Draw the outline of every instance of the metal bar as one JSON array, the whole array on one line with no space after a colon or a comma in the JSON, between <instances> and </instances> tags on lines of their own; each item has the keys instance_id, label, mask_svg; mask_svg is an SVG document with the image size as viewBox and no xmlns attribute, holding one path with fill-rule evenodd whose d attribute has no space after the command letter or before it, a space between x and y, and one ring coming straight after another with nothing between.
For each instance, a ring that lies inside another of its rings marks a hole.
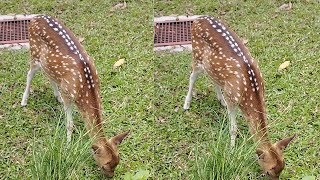
<instances>
[{"instance_id":1,"label":"metal bar","mask_svg":"<svg viewBox=\"0 0 320 180\"><path fill-rule=\"evenodd\" d=\"M184 22L183 25L183 33L185 41L188 41L187 36L188 36L188 32L187 27L188 29L187 22Z\"/></svg>"},{"instance_id":2,"label":"metal bar","mask_svg":"<svg viewBox=\"0 0 320 180\"><path fill-rule=\"evenodd\" d=\"M9 23L10 22L6 22L6 33L7 31L6 35L6 39L8 42L8 36L9 32L8 34L9 25L8 27Z\"/></svg>"},{"instance_id":3,"label":"metal bar","mask_svg":"<svg viewBox=\"0 0 320 180\"><path fill-rule=\"evenodd\" d=\"M189 29L188 23L187 21L185 25L187 27L185 28L186 32L185 34L187 35L185 36L187 41L189 41L189 32L188 27Z\"/></svg>"},{"instance_id":4,"label":"metal bar","mask_svg":"<svg viewBox=\"0 0 320 180\"><path fill-rule=\"evenodd\" d=\"M25 21L24 24L24 31L23 29L24 33L24 40L25 38L27 42L29 40L29 36L28 25L30 21L30 20L27 21Z\"/></svg>"},{"instance_id":5,"label":"metal bar","mask_svg":"<svg viewBox=\"0 0 320 180\"><path fill-rule=\"evenodd\" d=\"M163 31L162 30L163 26L162 28L162 23L159 23L159 27L160 35L161 35L159 39L161 39L157 42L160 43L162 41L163 37Z\"/></svg>"},{"instance_id":6,"label":"metal bar","mask_svg":"<svg viewBox=\"0 0 320 180\"><path fill-rule=\"evenodd\" d=\"M3 23L0 23L0 35L1 39L0 37L0 43L2 41L3 37L4 28Z\"/></svg>"},{"instance_id":7,"label":"metal bar","mask_svg":"<svg viewBox=\"0 0 320 180\"><path fill-rule=\"evenodd\" d=\"M29 28L28 30L28 25L30 21L25 21L24 27L25 29L26 34L25 32L24 34L25 38L24 36L25 39L29 39L29 30L28 32Z\"/></svg>"},{"instance_id":8,"label":"metal bar","mask_svg":"<svg viewBox=\"0 0 320 180\"><path fill-rule=\"evenodd\" d=\"M154 45L155 47L164 46L179 45L183 45L190 44L190 42L171 42L169 43L158 43Z\"/></svg>"},{"instance_id":9,"label":"metal bar","mask_svg":"<svg viewBox=\"0 0 320 180\"><path fill-rule=\"evenodd\" d=\"M18 32L20 35L20 39L25 39L23 36L23 32L24 26L23 25L25 21L20 21L19 31Z\"/></svg>"}]
</instances>

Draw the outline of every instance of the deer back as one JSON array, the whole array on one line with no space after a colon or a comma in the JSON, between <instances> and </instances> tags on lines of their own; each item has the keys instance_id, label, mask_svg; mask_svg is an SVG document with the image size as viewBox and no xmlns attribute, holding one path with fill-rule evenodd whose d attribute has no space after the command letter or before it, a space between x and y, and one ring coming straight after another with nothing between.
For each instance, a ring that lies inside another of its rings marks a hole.
<instances>
[{"instance_id":1,"label":"deer back","mask_svg":"<svg viewBox=\"0 0 320 180\"><path fill-rule=\"evenodd\" d=\"M254 116L251 118L264 118L260 116L265 114L264 99L264 84L262 75L257 64L243 43L237 35L222 22L212 17L204 16L193 22L192 29L193 62L193 66L202 66L215 83L222 87L229 100L234 104L238 104L246 116Z\"/></svg>"},{"instance_id":2,"label":"deer back","mask_svg":"<svg viewBox=\"0 0 320 180\"><path fill-rule=\"evenodd\" d=\"M31 20L29 27L29 31L31 55L32 60L40 64L45 73L49 76L49 78L57 83L63 96L76 103L76 104L81 111L89 111L88 106L95 109L101 109L100 104L99 80L97 72L92 59L89 56L75 36L62 22L49 16L44 15L40 15Z\"/></svg>"}]
</instances>

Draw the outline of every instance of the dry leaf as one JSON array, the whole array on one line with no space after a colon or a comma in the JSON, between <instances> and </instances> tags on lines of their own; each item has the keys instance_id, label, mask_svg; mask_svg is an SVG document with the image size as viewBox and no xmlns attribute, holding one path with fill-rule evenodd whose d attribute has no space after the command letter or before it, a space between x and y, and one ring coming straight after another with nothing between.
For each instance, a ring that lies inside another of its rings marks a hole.
<instances>
[{"instance_id":1,"label":"dry leaf","mask_svg":"<svg viewBox=\"0 0 320 180\"><path fill-rule=\"evenodd\" d=\"M84 40L84 38L83 37L79 37L78 39L81 44Z\"/></svg>"},{"instance_id":2,"label":"dry leaf","mask_svg":"<svg viewBox=\"0 0 320 180\"><path fill-rule=\"evenodd\" d=\"M166 119L162 117L159 117L158 120L160 123L165 123L166 121Z\"/></svg>"},{"instance_id":3,"label":"dry leaf","mask_svg":"<svg viewBox=\"0 0 320 180\"><path fill-rule=\"evenodd\" d=\"M248 39L244 39L243 37L242 41L245 46L248 42Z\"/></svg>"},{"instance_id":4,"label":"dry leaf","mask_svg":"<svg viewBox=\"0 0 320 180\"><path fill-rule=\"evenodd\" d=\"M178 106L173 110L176 112L180 111L179 110L179 106Z\"/></svg>"},{"instance_id":5,"label":"dry leaf","mask_svg":"<svg viewBox=\"0 0 320 180\"><path fill-rule=\"evenodd\" d=\"M280 71L288 67L290 63L290 61L286 61L280 65L278 69Z\"/></svg>"},{"instance_id":6,"label":"dry leaf","mask_svg":"<svg viewBox=\"0 0 320 180\"><path fill-rule=\"evenodd\" d=\"M119 3L112 7L111 10L112 11L114 11L118 9L125 9L127 6L125 0L123 3Z\"/></svg>"},{"instance_id":7,"label":"dry leaf","mask_svg":"<svg viewBox=\"0 0 320 180\"><path fill-rule=\"evenodd\" d=\"M17 103L13 104L12 108L16 108L17 107Z\"/></svg>"},{"instance_id":8,"label":"dry leaf","mask_svg":"<svg viewBox=\"0 0 320 180\"><path fill-rule=\"evenodd\" d=\"M282 4L278 9L283 11L287 11L292 9L292 3L290 2L287 4Z\"/></svg>"},{"instance_id":9,"label":"dry leaf","mask_svg":"<svg viewBox=\"0 0 320 180\"><path fill-rule=\"evenodd\" d=\"M114 14L112 12L110 15L109 13L106 17L106 18L109 17L113 16Z\"/></svg>"},{"instance_id":10,"label":"dry leaf","mask_svg":"<svg viewBox=\"0 0 320 180\"><path fill-rule=\"evenodd\" d=\"M26 8L25 7L23 11L24 13L25 14L31 14L29 10Z\"/></svg>"},{"instance_id":11,"label":"dry leaf","mask_svg":"<svg viewBox=\"0 0 320 180\"><path fill-rule=\"evenodd\" d=\"M122 65L125 61L124 59L119 59L113 66L113 68L116 68Z\"/></svg>"}]
</instances>

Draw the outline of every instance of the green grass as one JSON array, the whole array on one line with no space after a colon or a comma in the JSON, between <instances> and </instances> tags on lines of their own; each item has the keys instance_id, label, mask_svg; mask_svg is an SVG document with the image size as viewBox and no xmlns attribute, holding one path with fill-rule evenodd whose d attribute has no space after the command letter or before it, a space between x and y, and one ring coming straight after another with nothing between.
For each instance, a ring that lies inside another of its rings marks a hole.
<instances>
[{"instance_id":1,"label":"green grass","mask_svg":"<svg viewBox=\"0 0 320 180\"><path fill-rule=\"evenodd\" d=\"M127 1L126 9L110 10L118 1L91 1L69 0L63 2L30 0L20 1L0 1L0 14L42 13L60 18L78 37L84 37L83 45L95 62L101 81L101 94L103 101L106 137L110 137L118 133L131 129L131 134L119 147L121 158L114 179L130 179L149 176L153 179L195 179L213 177L213 173L221 173L220 177L229 178L233 173L225 173L244 163L240 177L261 178L258 165L255 161L247 125L241 116L237 116L240 132L236 149L227 154L229 137L226 111L216 99L213 86L209 79L204 76L197 81L191 107L187 113L182 108L188 85L188 81L191 70L191 52L175 53L153 52L153 16L205 14L220 17L243 38L248 39L248 47L252 55L258 62L265 79L266 89L266 98L270 136L274 142L279 139L296 133L299 137L285 150L286 167L280 179L299 179L308 175L320 178L319 166L320 128L319 114L320 16L320 4L316 1L291 1L294 7L289 11L279 11L277 8L286 1L219 1L207 2L198 0L192 1ZM51 168L55 171L60 168L59 161L49 160L56 155L69 156L60 152L61 142L54 139L65 139L63 108L55 99L49 82L42 73L37 74L32 83L32 91L26 108L21 108L20 103L25 86L28 68L29 50L10 51L0 50L0 57L0 178L5 179L34 179L34 163L42 159L47 159L46 163L58 163L57 167L45 164L40 168ZM101 179L101 175L92 157L87 157L90 153L90 148L85 147L90 139L82 137L83 122L78 113L74 112L74 119L77 130L73 135L74 142L81 139L80 144L73 144L70 148L76 148L79 156L79 166L74 166L80 179ZM278 73L278 65L287 60L291 61L290 67ZM123 57L126 63L116 69L111 68L113 64ZM237 156L243 155L243 161L231 158ZM218 172L208 170L221 168ZM70 171L63 168L64 173Z\"/></svg>"},{"instance_id":2,"label":"green grass","mask_svg":"<svg viewBox=\"0 0 320 180\"><path fill-rule=\"evenodd\" d=\"M310 175L320 178L319 162L319 125L320 121L319 110L319 94L320 80L319 76L320 54L320 38L319 34L320 22L320 5L318 1L291 1L294 7L289 11L279 11L278 7L287 1L212 1L208 2L196 0L192 1L155 1L155 16L180 15L199 15L204 14L222 18L241 37L248 40L248 47L252 55L259 63L260 68L264 76L266 87L266 99L270 137L274 141L297 133L297 137L288 147L285 151L286 166L280 179L300 179L305 176ZM195 166L195 160L202 157L204 153L196 153L195 149L202 145L214 148L214 142L209 132L219 132L222 127L218 123L225 114L225 110L219 103L216 98L211 81L206 77L199 78L195 85L195 94L192 101L190 110L186 113L182 112L183 101L187 92L188 80L191 70L191 53L187 52L181 53L167 53L161 52L155 54L155 79L156 89L159 89L155 102L156 108L157 125L160 131L157 141L157 157L160 163L156 166L158 171L166 173L163 177L168 177L185 179L194 177L192 173L186 173ZM240 133L246 133L248 129L247 124L242 117L237 117L240 127ZM278 66L285 61L291 61L290 67L278 73ZM259 168L254 168L254 173L259 172ZM164 167L163 162L167 162ZM241 141L238 137L237 141Z\"/></svg>"},{"instance_id":3,"label":"green grass","mask_svg":"<svg viewBox=\"0 0 320 180\"><path fill-rule=\"evenodd\" d=\"M36 14L42 13L57 17L63 21L77 36L84 38L83 44L89 55L94 58L101 82L101 95L103 100L105 127L106 136L110 137L130 129L132 134L119 146L121 161L115 172L115 179L119 179L128 172L134 174L142 170L149 170L150 174L154 173L152 166L153 152L153 135L149 133L155 129L152 127L153 119L150 108L154 87L148 84L153 81L152 25L152 2L133 1L127 3L127 8L111 11L112 7L118 3L114 1L80 1L70 0L61 2L51 1L46 2L40 1L24 1L0 1L0 10L2 14L16 13L21 15L25 12ZM13 51L0 50L0 94L1 98L0 107L0 160L0 177L4 179L31 179L32 156L34 148L33 142L35 137L41 148L47 139L52 137L61 118L66 119L60 116L63 111L62 105L57 102L53 95L53 91L48 80L42 73L36 74L32 84L32 91L26 108L21 108L20 103L25 86L28 68L29 50ZM86 169L81 171L89 179L101 179L101 174L92 157L85 162ZM73 113L76 128L82 129L84 124L78 113ZM116 69L112 68L113 64L121 58L125 58L125 64ZM36 149L40 154L43 149ZM67 134L64 131L61 137ZM73 138L78 139L77 134ZM91 152L90 148L86 151Z\"/></svg>"},{"instance_id":4,"label":"green grass","mask_svg":"<svg viewBox=\"0 0 320 180\"><path fill-rule=\"evenodd\" d=\"M43 141L39 142L36 136L33 140L32 149L32 153L31 168L30 170L32 179L83 179L91 177L85 173L93 167L87 166L87 162L92 156L89 150L91 146L91 140L87 137L86 130L82 129L75 129L74 138L70 143L67 143L67 139L65 135L66 131L64 119L64 115L63 113L60 120L58 121L52 136ZM103 177L101 174L101 178Z\"/></svg>"},{"instance_id":5,"label":"green grass","mask_svg":"<svg viewBox=\"0 0 320 180\"><path fill-rule=\"evenodd\" d=\"M255 163L256 159L254 155L257 144L252 144L252 136L248 135L243 135L239 140L241 143L238 142L238 146L231 148L230 143L229 129L227 125L231 124L226 122L227 118L223 118L219 124L218 124L221 128L217 131L208 132L210 136L210 140L206 143L201 143L196 147L195 154L197 155L195 161L195 166L193 170L194 175L193 179L213 179L217 180L234 179L262 179L257 172L257 167Z\"/></svg>"}]
</instances>

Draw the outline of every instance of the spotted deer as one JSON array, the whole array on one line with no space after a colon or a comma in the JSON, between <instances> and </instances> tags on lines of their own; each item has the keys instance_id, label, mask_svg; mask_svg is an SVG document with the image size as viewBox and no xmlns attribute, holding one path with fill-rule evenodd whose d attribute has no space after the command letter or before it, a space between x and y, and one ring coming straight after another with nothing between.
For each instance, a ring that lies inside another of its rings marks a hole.
<instances>
[{"instance_id":1,"label":"spotted deer","mask_svg":"<svg viewBox=\"0 0 320 180\"><path fill-rule=\"evenodd\" d=\"M186 97L184 105L185 110L189 109L192 96L192 90L197 77L203 72L207 73L214 83L217 96L223 106L227 106L228 113L231 124L230 132L231 140L231 147L235 146L235 141L237 129L236 118L237 107L241 110L249 126L250 131L258 145L256 152L259 157L258 162L264 172L268 175L270 179L278 179L281 172L285 165L282 151L290 142L295 136L283 139L274 144L272 144L268 137L268 133L266 121L266 110L264 96L264 83L263 78L257 63L252 57L243 43L237 35L222 22L213 17L203 16L194 21L192 27L192 43L193 59L192 64L193 70L190 76L189 85L189 90Z\"/></svg>"},{"instance_id":2,"label":"spotted deer","mask_svg":"<svg viewBox=\"0 0 320 180\"><path fill-rule=\"evenodd\" d=\"M31 82L36 72L41 68L49 78L54 90L54 94L59 101L63 103L67 121L67 141L70 142L73 127L72 112L73 104L78 108L84 120L86 128L89 132L89 136L93 138L92 146L94 159L105 175L109 177L113 176L115 168L119 162L119 153L116 146L128 135L128 132L122 133L107 140L103 130L103 126L102 111L100 93L100 84L97 71L93 62L75 36L71 31L58 20L46 15L39 15L30 21L29 26L29 37L31 54L30 67L27 77L27 83L21 104L22 106L26 106L30 90Z\"/></svg>"}]
</instances>

